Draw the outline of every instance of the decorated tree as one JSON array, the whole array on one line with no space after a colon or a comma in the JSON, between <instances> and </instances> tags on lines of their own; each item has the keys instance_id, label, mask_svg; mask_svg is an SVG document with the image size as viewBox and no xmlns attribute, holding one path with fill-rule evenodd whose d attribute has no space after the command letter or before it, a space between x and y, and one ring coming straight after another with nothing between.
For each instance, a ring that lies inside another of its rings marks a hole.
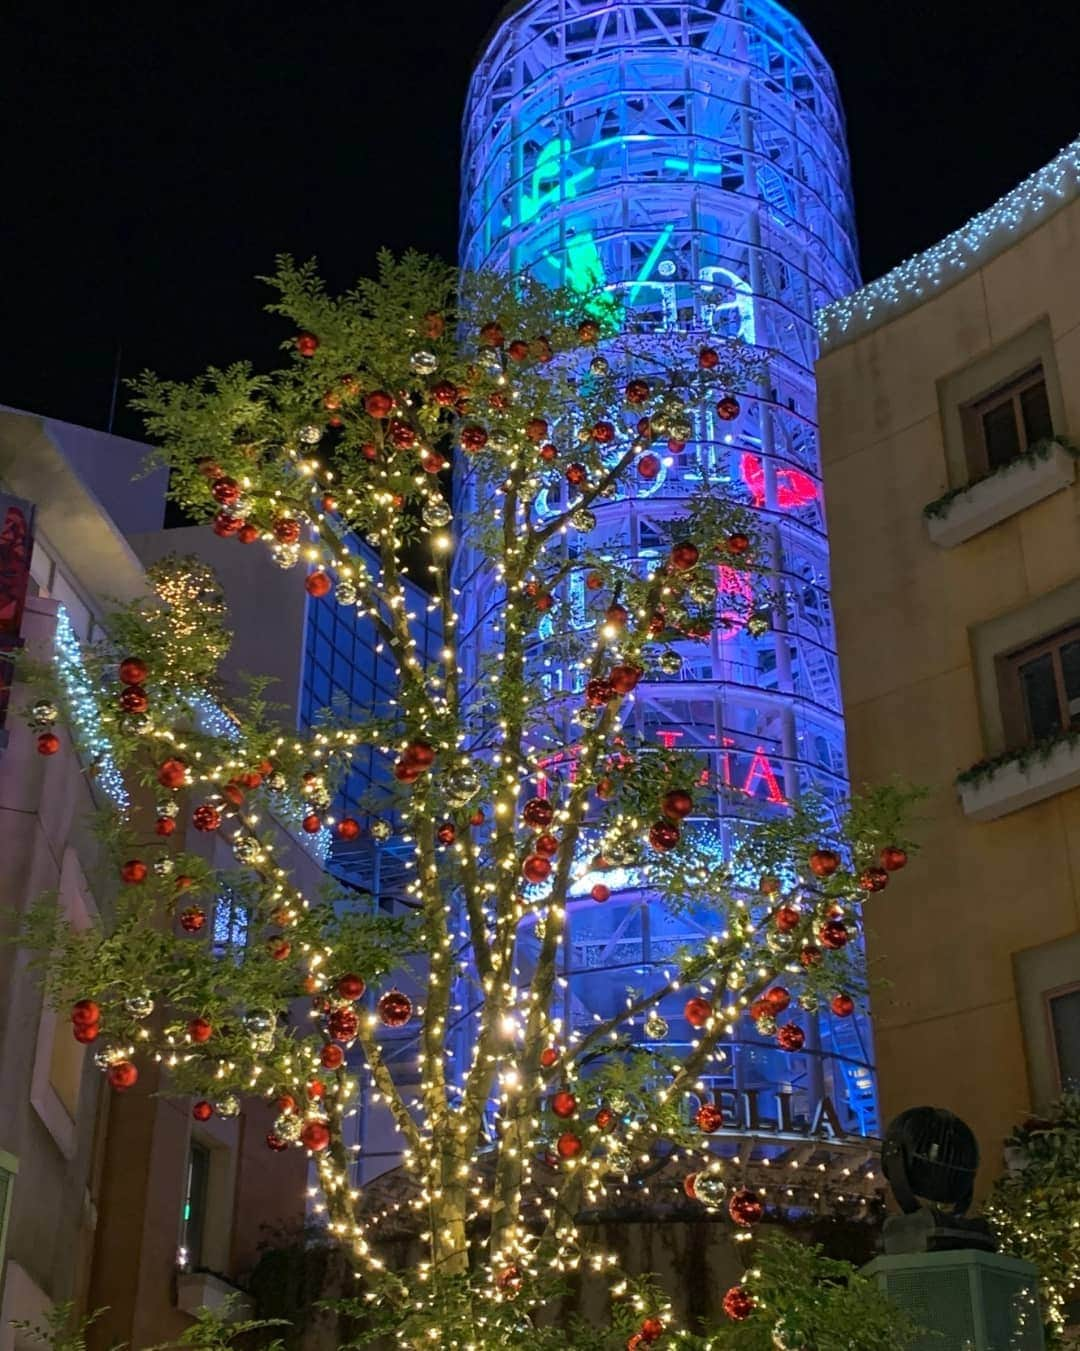
<instances>
[{"instance_id":1,"label":"decorated tree","mask_svg":"<svg viewBox=\"0 0 1080 1351\"><path fill-rule=\"evenodd\" d=\"M563 1278L582 1269L611 1277L616 1344L697 1345L661 1296L628 1284L577 1221L610 1190L677 1159L679 1193L748 1233L772 1201L728 1174L708 1142L724 1118L700 1087L746 1010L784 1052L804 1047L803 1014L826 1002L843 1019L864 995L857 949L861 898L881 890L906 859L903 792L881 789L838 810L810 795L733 837L725 856L703 846L698 798L724 791L693 754L643 741L627 716L638 686L666 661L668 640L703 641L738 610L746 623L785 603L747 503L706 477L656 555L589 544L598 504L646 479L687 440L687 408L708 400L730 419L760 354L692 332L635 341L610 299L574 296L495 276L467 277L415 255L381 259L379 277L335 298L310 267L280 261L273 310L292 324L282 368L263 375L239 364L184 385L142 377L136 395L180 506L238 547L268 548L311 594L359 609L397 665L397 692L390 712L330 710L308 734L272 726L262 689L225 701L214 674L228 641L217 588L195 562L173 561L154 572L155 596L115 614L79 685L57 681L34 710L43 754L58 745L51 723L62 717L98 762L128 785L126 804L104 832L121 886L111 921L79 933L42 905L24 936L41 950L51 1000L70 1011L75 1037L93 1045L113 1090L124 1092L151 1056L166 1065L168 1090L192 1097L195 1118L235 1113L250 1094L278 1103L271 1149L306 1148L314 1158L328 1224L365 1282L358 1309L405 1346L517 1346ZM558 979L568 908L604 904L617 884L707 916L710 936L627 995L617 1015L581 1029L563 1023ZM425 1252L415 1272L386 1272L374 1218L353 1178L348 1123L361 1082L392 1112ZM409 850L410 877L391 914L333 882L309 895L290 876L269 814L313 835L396 837ZM222 962L207 941L207 916L226 885L250 913L249 941ZM383 757L364 814L334 810L335 789L362 747ZM414 1094L397 1085L380 1045L383 1029L415 1028L422 1082ZM486 581L483 652L465 627L456 558L466 549ZM403 578L414 569L441 621L442 647L419 649ZM728 1316L774 1335L774 1301L755 1299L752 1283L729 1294ZM188 829L224 836L236 864L224 874L181 846ZM564 692L552 688L534 658L540 625L573 667ZM665 1046L659 1004L678 997L695 1036L685 1056ZM462 989L470 1002L468 1056L452 1058L448 1034ZM576 574L592 607L579 623L566 597ZM539 936L527 968L515 949L523 923ZM734 577L735 595L718 594L718 577ZM357 535L375 550L376 565L360 556Z\"/></svg>"}]
</instances>

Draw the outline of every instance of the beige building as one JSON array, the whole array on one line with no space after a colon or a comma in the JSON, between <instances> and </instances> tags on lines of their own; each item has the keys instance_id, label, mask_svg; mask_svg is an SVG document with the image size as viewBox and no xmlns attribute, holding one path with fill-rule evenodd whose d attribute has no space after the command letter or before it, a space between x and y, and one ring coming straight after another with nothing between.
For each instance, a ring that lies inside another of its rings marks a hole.
<instances>
[{"instance_id":1,"label":"beige building","mask_svg":"<svg viewBox=\"0 0 1080 1351\"><path fill-rule=\"evenodd\" d=\"M108 1308L90 1338L93 1347L122 1342L139 1349L179 1335L198 1306L219 1301L253 1269L269 1227L303 1220L307 1163L301 1151L270 1156L264 1140L274 1115L270 1105L247 1102L238 1118L195 1123L187 1101L156 1097L157 1072L143 1063L137 1087L122 1097L109 1092L88 1048L74 1042L69 1022L46 1009L26 952L0 943L0 1351L37 1345L10 1326L13 1319L41 1320L53 1305L72 1299L80 1310ZM99 619L111 603L144 595L149 587L130 538L159 555L171 546L159 533L164 510L164 475L132 482L147 449L135 443L21 413L0 412L0 560L28 555L30 574L21 615L3 604L13 573L0 567L0 638L24 643L39 660L59 660L71 679L78 679L80 645L100 637ZM116 879L102 867L91 816L109 795L108 773L91 774L61 724L59 753L41 757L20 709L28 700L28 688L15 678L6 723L0 726L0 916L6 929L41 894L53 891L76 925L110 913ZM281 842L302 886L316 891L322 868L283 829ZM231 861L223 841L197 835L186 843L223 867ZM265 600L280 573L267 562L258 586ZM17 538L24 525L32 529L32 552Z\"/></svg>"},{"instance_id":2,"label":"beige building","mask_svg":"<svg viewBox=\"0 0 1080 1351\"><path fill-rule=\"evenodd\" d=\"M918 832L923 847L899 887L873 899L865 911L872 971L892 983L873 998L883 1117L925 1102L951 1109L972 1123L983 1148L982 1188L999 1169L1001 1141L1016 1120L1051 1101L1070 1080L1080 1085L1080 487L1073 443L1080 442L1080 145L1079 140L996 205L935 247L822 313L818 372L821 437L832 552L833 590L853 784L897 775L928 787L930 795Z\"/></svg>"}]
</instances>

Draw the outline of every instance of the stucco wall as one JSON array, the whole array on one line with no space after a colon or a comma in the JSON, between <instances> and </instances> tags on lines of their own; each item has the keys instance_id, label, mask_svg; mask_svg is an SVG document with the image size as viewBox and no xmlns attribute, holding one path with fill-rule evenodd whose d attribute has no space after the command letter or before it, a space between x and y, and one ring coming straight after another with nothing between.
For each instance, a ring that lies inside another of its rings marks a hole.
<instances>
[{"instance_id":1,"label":"stucco wall","mask_svg":"<svg viewBox=\"0 0 1080 1351\"><path fill-rule=\"evenodd\" d=\"M852 779L855 784L900 775L931 789L919 833L924 849L905 876L866 908L871 968L894 984L873 999L884 1117L923 1101L950 1108L967 1118L983 1142L983 1184L998 1169L1001 1137L1033 1103L1013 972L1012 954L1080 929L1080 790L1069 791L991 823L972 823L959 810L954 775L997 749L985 743L972 658L972 627L1003 616L1080 577L1080 485L1065 489L955 548L944 550L929 542L920 509L951 486L946 454L949 379L1034 325L1048 324L1061 394L1060 435L1080 441L1080 202L1072 202L985 266L928 302L825 355L818 366L821 439L832 554L833 589Z\"/></svg>"}]
</instances>

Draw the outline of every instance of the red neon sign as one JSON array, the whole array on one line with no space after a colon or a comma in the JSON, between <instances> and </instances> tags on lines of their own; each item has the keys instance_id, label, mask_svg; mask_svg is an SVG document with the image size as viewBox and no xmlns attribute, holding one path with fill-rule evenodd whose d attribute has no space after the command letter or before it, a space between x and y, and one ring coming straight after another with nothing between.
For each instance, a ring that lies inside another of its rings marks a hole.
<instances>
[{"instance_id":1,"label":"red neon sign","mask_svg":"<svg viewBox=\"0 0 1080 1351\"><path fill-rule=\"evenodd\" d=\"M735 743L733 739L725 736L722 740L723 749L720 756L720 767L723 785L751 797L758 797L758 787L765 786L765 800L774 805L786 805L786 800L781 789L776 771L764 747L759 745L751 755L750 762L741 784L734 783L732 777L732 753ZM656 736L667 749L671 749L684 732L671 729L657 729ZM707 787L709 782L709 771L705 768L698 781L699 786ZM750 752L735 752L744 755Z\"/></svg>"},{"instance_id":2,"label":"red neon sign","mask_svg":"<svg viewBox=\"0 0 1080 1351\"><path fill-rule=\"evenodd\" d=\"M789 468L777 469L777 503L780 508L786 510L807 505L819 497L819 488L814 479L800 470ZM756 508L765 505L765 474L761 459L747 451L741 457L740 470L744 483L753 496Z\"/></svg>"}]
</instances>

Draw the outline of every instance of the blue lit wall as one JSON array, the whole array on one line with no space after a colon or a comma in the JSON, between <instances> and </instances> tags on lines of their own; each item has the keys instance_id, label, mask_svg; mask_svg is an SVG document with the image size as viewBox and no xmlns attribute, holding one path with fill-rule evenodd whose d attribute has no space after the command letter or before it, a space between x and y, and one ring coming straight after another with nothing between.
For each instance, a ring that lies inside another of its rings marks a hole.
<instances>
[{"instance_id":1,"label":"blue lit wall","mask_svg":"<svg viewBox=\"0 0 1080 1351\"><path fill-rule=\"evenodd\" d=\"M694 442L655 479L597 507L598 524L589 542L646 560L662 546L657 529L699 486L703 470L759 509L774 584L786 597L757 638L738 620L709 642L683 645L681 672L640 684L630 716L643 736L695 749L710 762L710 789L700 792L698 829L722 852L734 835L813 787L838 804L848 789L817 440L814 377L816 309L857 286L858 274L843 119L833 74L801 25L772 0L714 0L648 5L627 0L527 0L507 9L475 67L465 114L460 258L465 267L530 271L541 280L582 290L604 285L623 298L635 329L735 336L768 352L764 380L739 394L743 411L735 423L719 423L710 407L694 410ZM582 1026L621 1007L627 985L642 985L697 928L628 886L604 907L583 899L571 911L565 1017ZM868 1026L824 1014L806 1017L808 1054L790 1057L757 1037L749 1021L733 1041L718 1087L790 1087L808 1103L824 1089L837 1101L849 1129L878 1129ZM483 644L484 569L467 551L461 567L473 653ZM573 682L544 633L532 658L555 696ZM579 627L595 623L584 596L566 596ZM691 1035L674 1007L665 1010L675 1043ZM528 973L530 936L522 934L518 964ZM740 579L720 577L738 595Z\"/></svg>"}]
</instances>

